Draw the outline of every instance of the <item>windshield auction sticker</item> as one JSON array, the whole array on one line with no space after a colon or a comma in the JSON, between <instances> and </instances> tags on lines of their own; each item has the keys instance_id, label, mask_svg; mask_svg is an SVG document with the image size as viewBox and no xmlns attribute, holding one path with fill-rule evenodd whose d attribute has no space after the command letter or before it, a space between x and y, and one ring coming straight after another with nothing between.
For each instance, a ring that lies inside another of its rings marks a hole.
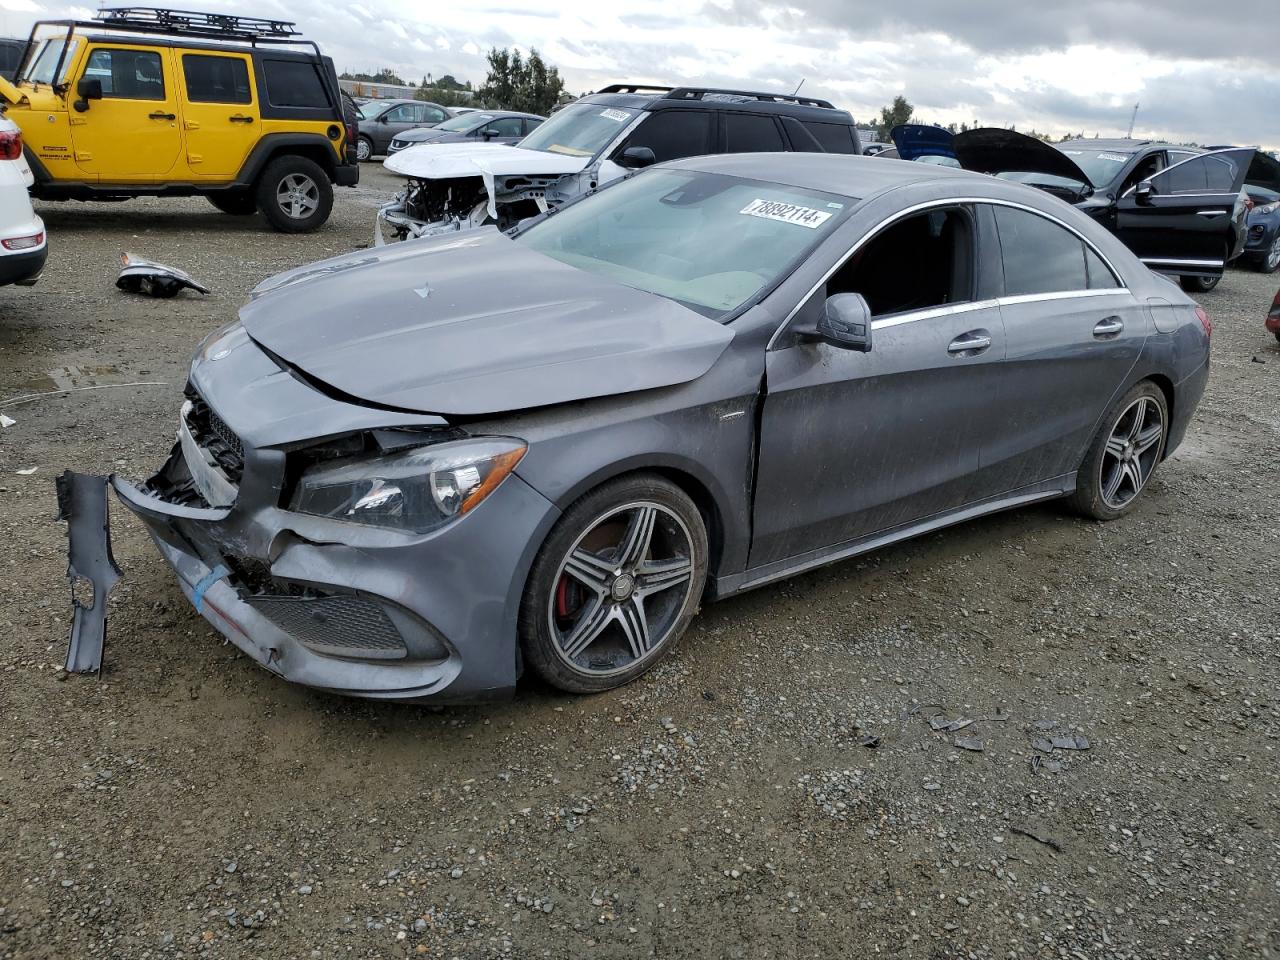
<instances>
[{"instance_id":1,"label":"windshield auction sticker","mask_svg":"<svg viewBox=\"0 0 1280 960\"><path fill-rule=\"evenodd\" d=\"M616 122L626 122L631 116L626 112L613 109L606 109L600 112L600 116L607 118Z\"/></svg>"},{"instance_id":2,"label":"windshield auction sticker","mask_svg":"<svg viewBox=\"0 0 1280 960\"><path fill-rule=\"evenodd\" d=\"M758 217L801 226L815 230L833 215L831 213L810 208L777 201L772 201L756 198L739 212L740 214Z\"/></svg>"}]
</instances>

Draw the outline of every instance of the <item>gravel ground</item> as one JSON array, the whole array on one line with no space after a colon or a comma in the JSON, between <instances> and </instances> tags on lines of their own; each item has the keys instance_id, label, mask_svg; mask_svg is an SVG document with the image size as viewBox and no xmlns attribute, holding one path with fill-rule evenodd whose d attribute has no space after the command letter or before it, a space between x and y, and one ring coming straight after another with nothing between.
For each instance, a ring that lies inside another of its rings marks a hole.
<instances>
[{"instance_id":1,"label":"gravel ground","mask_svg":"<svg viewBox=\"0 0 1280 960\"><path fill-rule=\"evenodd\" d=\"M145 477L169 448L188 356L197 338L231 318L251 286L271 272L363 245L391 180L370 164L360 189L340 191L331 225L309 237L285 237L192 200L41 206L54 244L50 268L36 288L0 290L0 399L62 387L158 381L165 385L82 391L3 409L17 421L0 439L0 958L661 957L1280 957L1280 615L1277 604L1280 349L1260 325L1277 280L1237 270L1203 300L1215 322L1213 375L1190 435L1129 518L1105 526L1079 521L1054 504L991 517L708 608L673 656L646 678L615 694L569 698L529 683L512 704L440 711L346 700L291 687L255 667L194 614L132 516L115 510L115 556L128 577L115 591L103 679L61 676L69 618L64 531L54 520L53 477L65 467ZM120 249L184 266L215 291L157 302L117 293L112 284Z\"/></svg>"}]
</instances>

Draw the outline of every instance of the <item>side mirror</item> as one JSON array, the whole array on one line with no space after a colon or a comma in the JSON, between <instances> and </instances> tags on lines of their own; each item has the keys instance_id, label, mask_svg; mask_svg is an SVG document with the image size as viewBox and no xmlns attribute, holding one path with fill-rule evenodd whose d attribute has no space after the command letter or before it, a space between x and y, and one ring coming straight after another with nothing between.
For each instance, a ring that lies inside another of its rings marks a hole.
<instances>
[{"instance_id":1,"label":"side mirror","mask_svg":"<svg viewBox=\"0 0 1280 960\"><path fill-rule=\"evenodd\" d=\"M102 83L100 79L96 78L82 77L77 83L77 93L79 98L73 105L77 112L86 112L89 108L89 100L102 99L103 95Z\"/></svg>"},{"instance_id":2,"label":"side mirror","mask_svg":"<svg viewBox=\"0 0 1280 960\"><path fill-rule=\"evenodd\" d=\"M648 147L638 146L626 148L616 162L620 166L630 169L640 169L652 165L657 161L653 150Z\"/></svg>"},{"instance_id":3,"label":"side mirror","mask_svg":"<svg viewBox=\"0 0 1280 960\"><path fill-rule=\"evenodd\" d=\"M816 332L818 339L838 348L868 353L872 347L872 321L870 308L862 295L855 293L840 293L827 298L822 316L818 319Z\"/></svg>"},{"instance_id":4,"label":"side mirror","mask_svg":"<svg viewBox=\"0 0 1280 960\"><path fill-rule=\"evenodd\" d=\"M382 124L389 123L390 121L388 114L384 113L377 118L377 122Z\"/></svg>"},{"instance_id":5,"label":"side mirror","mask_svg":"<svg viewBox=\"0 0 1280 960\"><path fill-rule=\"evenodd\" d=\"M487 142L491 140L496 136L496 132L492 130L486 130L481 133L482 138Z\"/></svg>"},{"instance_id":6,"label":"side mirror","mask_svg":"<svg viewBox=\"0 0 1280 960\"><path fill-rule=\"evenodd\" d=\"M1152 204L1152 198L1155 194L1154 188L1152 184L1149 180L1143 180L1136 185L1134 192L1135 201L1138 205L1147 206Z\"/></svg>"}]
</instances>

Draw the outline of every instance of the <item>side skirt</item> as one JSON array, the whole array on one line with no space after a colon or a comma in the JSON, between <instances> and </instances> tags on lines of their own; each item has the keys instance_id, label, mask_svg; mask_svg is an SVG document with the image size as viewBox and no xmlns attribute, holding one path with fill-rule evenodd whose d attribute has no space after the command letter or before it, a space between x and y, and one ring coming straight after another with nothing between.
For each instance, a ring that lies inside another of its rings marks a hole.
<instances>
[{"instance_id":1,"label":"side skirt","mask_svg":"<svg viewBox=\"0 0 1280 960\"><path fill-rule=\"evenodd\" d=\"M1005 494L853 540L840 543L714 580L708 589L708 598L714 600L741 593L805 572L825 566L927 533L982 516L1068 495L1075 490L1075 472L1022 487Z\"/></svg>"}]
</instances>

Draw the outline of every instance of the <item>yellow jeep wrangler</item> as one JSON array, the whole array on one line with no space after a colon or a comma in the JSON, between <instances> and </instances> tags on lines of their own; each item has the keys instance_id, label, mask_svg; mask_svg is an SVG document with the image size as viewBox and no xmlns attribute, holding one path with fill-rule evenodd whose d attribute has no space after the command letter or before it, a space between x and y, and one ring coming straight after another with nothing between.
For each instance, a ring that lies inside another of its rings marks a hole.
<instances>
[{"instance_id":1,"label":"yellow jeep wrangler","mask_svg":"<svg viewBox=\"0 0 1280 960\"><path fill-rule=\"evenodd\" d=\"M333 203L332 185L356 186L359 175L354 109L345 107L332 62L314 43L300 39L291 22L150 8L118 8L99 10L94 21L40 21L34 26L14 82L0 78L6 114L21 127L26 157L35 177L32 195L47 200L117 200L138 196L206 196L217 209L238 216L259 212L280 232L301 232L317 228L327 220Z\"/></svg>"}]
</instances>

